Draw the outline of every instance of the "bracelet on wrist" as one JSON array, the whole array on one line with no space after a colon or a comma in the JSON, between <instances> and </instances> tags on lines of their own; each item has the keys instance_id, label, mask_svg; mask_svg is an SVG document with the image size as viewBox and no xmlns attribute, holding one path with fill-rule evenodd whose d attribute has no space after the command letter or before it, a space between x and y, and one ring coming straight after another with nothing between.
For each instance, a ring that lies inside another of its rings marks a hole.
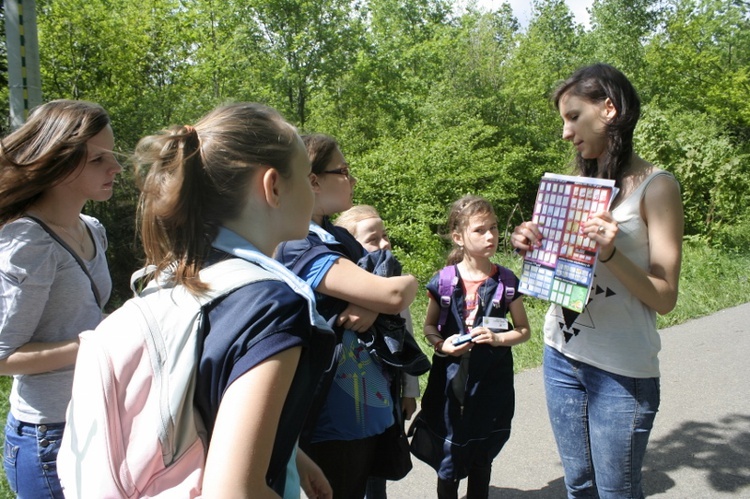
<instances>
[{"instance_id":1,"label":"bracelet on wrist","mask_svg":"<svg viewBox=\"0 0 750 499\"><path fill-rule=\"evenodd\" d=\"M441 340L433 344L434 353L438 356L443 357L447 356L447 354L442 351L442 345L444 344L444 340Z\"/></svg>"},{"instance_id":2,"label":"bracelet on wrist","mask_svg":"<svg viewBox=\"0 0 750 499\"><path fill-rule=\"evenodd\" d=\"M612 253L605 259L599 259L599 262L604 263L609 262L615 255L617 251L616 245L613 249Z\"/></svg>"}]
</instances>

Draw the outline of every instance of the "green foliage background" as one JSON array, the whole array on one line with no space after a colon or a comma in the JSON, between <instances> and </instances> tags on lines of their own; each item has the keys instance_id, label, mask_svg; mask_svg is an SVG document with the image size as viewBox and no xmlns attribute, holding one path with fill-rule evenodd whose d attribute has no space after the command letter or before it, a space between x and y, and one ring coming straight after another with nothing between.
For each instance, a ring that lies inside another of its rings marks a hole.
<instances>
[{"instance_id":1,"label":"green foliage background","mask_svg":"<svg viewBox=\"0 0 750 499\"><path fill-rule=\"evenodd\" d=\"M37 11L44 99L77 98L99 102L111 112L118 148L126 158L139 138L173 124L193 123L213 106L230 101L261 101L276 107L303 132L325 132L337 137L359 180L354 202L375 204L387 221L398 256L423 283L442 262L448 246L441 235L449 202L470 191L491 199L502 221L512 227L526 216L543 172L568 172L573 151L560 138L559 118L547 99L551 90L577 67L597 61L612 62L629 75L640 92L645 106L635 145L642 156L675 173L682 185L689 235L723 248L738 247L750 238L747 218L750 121L750 8L746 2L703 0L596 0L591 8L591 27L577 25L564 0L535 0L529 25L521 26L506 3L489 12L445 0L226 0L151 0L147 5L120 0L38 0ZM127 278L142 262L133 223L136 194L130 172L124 172L112 202L86 207L106 225L111 240L110 258L116 285L113 307L128 297Z\"/></svg>"},{"instance_id":2,"label":"green foliage background","mask_svg":"<svg viewBox=\"0 0 750 499\"><path fill-rule=\"evenodd\" d=\"M723 251L747 251L750 235L750 3L727 0L595 0L590 10L591 26L579 26L563 0L534 0L529 25L521 26L506 2L490 12L449 0L152 0L145 4L121 0L37 0L36 5L44 99L71 98L98 101L111 112L117 147L125 163L139 138L171 125L193 123L214 106L231 101L261 101L277 108L303 132L324 132L336 136L358 179L354 202L376 205L386 220L397 255L423 284L442 263L449 245L442 235L448 204L465 193L478 193L492 201L506 232L527 216L543 172L568 172L573 149L560 138L560 120L548 99L551 90L577 67L598 61L613 63L631 77L643 99L643 115L635 136L639 155L674 173L683 187L687 239ZM137 194L130 169L125 169L111 202L87 205L86 210L104 222L110 238L109 260L116 285L110 309L127 300L129 275L143 263L134 223ZM6 53L0 50L0 70Z\"/></svg>"}]
</instances>

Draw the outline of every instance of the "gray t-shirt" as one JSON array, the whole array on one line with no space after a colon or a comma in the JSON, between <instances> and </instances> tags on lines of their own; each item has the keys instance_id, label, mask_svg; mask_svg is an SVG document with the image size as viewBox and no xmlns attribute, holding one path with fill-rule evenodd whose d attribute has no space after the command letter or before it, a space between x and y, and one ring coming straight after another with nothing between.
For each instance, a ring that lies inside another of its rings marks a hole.
<instances>
[{"instance_id":1,"label":"gray t-shirt","mask_svg":"<svg viewBox=\"0 0 750 499\"><path fill-rule=\"evenodd\" d=\"M83 331L95 328L102 319L102 312L96 302L90 281L72 255L35 222L27 218L21 218L0 228L0 359L7 357L28 342L54 342L74 339ZM17 420L35 424L64 422L67 406L70 399L74 369L72 365L63 369L31 375L15 375L10 396L11 412ZM85 263L96 284L104 305L110 296L112 285L105 254L107 243L104 227L95 218L81 215L93 237L96 253L93 259Z\"/></svg>"}]
</instances>

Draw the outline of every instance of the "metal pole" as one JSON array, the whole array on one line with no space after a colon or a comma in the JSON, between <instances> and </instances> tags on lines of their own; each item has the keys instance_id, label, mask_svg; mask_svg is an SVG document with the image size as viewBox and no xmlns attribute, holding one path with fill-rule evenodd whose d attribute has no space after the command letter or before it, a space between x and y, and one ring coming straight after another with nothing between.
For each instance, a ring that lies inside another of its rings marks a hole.
<instances>
[{"instance_id":1,"label":"metal pole","mask_svg":"<svg viewBox=\"0 0 750 499\"><path fill-rule=\"evenodd\" d=\"M10 101L11 128L15 129L25 122L30 110L42 103L39 53L35 9L35 0L4 0L8 64L8 74Z\"/></svg>"}]
</instances>

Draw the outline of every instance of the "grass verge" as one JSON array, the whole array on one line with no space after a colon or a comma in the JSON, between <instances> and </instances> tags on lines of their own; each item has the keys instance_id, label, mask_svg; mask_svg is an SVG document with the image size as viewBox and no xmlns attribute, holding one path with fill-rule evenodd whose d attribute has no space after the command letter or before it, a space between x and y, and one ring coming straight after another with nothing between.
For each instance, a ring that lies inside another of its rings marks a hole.
<instances>
[{"instance_id":1,"label":"grass verge","mask_svg":"<svg viewBox=\"0 0 750 499\"><path fill-rule=\"evenodd\" d=\"M657 327L661 329L671 326L746 302L750 299L750 253L744 254L731 253L712 248L704 243L686 240L683 247L683 260L677 306L672 312L664 316L657 316ZM532 330L531 339L526 343L513 347L515 368L516 372L540 366L542 354L544 317L549 303L532 297L525 297L524 302ZM422 292L411 308L414 323L415 333L424 351L431 355L431 350L420 334L425 314L427 302L426 292ZM497 262L511 269L518 275L520 271L521 259L512 255L498 255ZM423 386L426 381L426 374L421 381Z\"/></svg>"}]
</instances>

